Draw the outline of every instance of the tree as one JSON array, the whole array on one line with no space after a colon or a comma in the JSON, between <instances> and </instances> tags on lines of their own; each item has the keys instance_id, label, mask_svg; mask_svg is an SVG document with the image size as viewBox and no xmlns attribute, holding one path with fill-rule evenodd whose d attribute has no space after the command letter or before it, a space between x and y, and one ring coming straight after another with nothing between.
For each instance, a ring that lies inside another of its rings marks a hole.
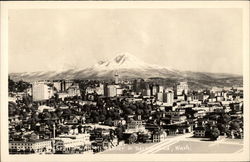
<instances>
[{"instance_id":1,"label":"tree","mask_svg":"<svg viewBox=\"0 0 250 162\"><path fill-rule=\"evenodd\" d=\"M8 88L9 92L15 92L16 91L15 86L15 82L9 78L8 79Z\"/></svg>"},{"instance_id":2,"label":"tree","mask_svg":"<svg viewBox=\"0 0 250 162\"><path fill-rule=\"evenodd\" d=\"M230 126L231 131L232 130L237 130L235 131L239 130L240 126L241 125L237 122L235 121L231 123Z\"/></svg>"},{"instance_id":3,"label":"tree","mask_svg":"<svg viewBox=\"0 0 250 162\"><path fill-rule=\"evenodd\" d=\"M52 115L48 112L46 112L44 113L45 119L46 120L51 120Z\"/></svg>"},{"instance_id":4,"label":"tree","mask_svg":"<svg viewBox=\"0 0 250 162\"><path fill-rule=\"evenodd\" d=\"M136 105L131 104L129 107L131 109L135 111L137 109Z\"/></svg>"},{"instance_id":5,"label":"tree","mask_svg":"<svg viewBox=\"0 0 250 162\"><path fill-rule=\"evenodd\" d=\"M76 126L74 125L72 125L71 129L76 129Z\"/></svg>"},{"instance_id":6,"label":"tree","mask_svg":"<svg viewBox=\"0 0 250 162\"><path fill-rule=\"evenodd\" d=\"M115 132L119 140L123 140L123 128L121 127L117 127L119 128L116 128Z\"/></svg>"},{"instance_id":7,"label":"tree","mask_svg":"<svg viewBox=\"0 0 250 162\"><path fill-rule=\"evenodd\" d=\"M135 143L137 141L138 135L135 133L134 133L130 135L128 139L128 143L131 144Z\"/></svg>"},{"instance_id":8,"label":"tree","mask_svg":"<svg viewBox=\"0 0 250 162\"><path fill-rule=\"evenodd\" d=\"M104 124L107 125L112 126L112 120L110 116L109 118L104 121Z\"/></svg>"},{"instance_id":9,"label":"tree","mask_svg":"<svg viewBox=\"0 0 250 162\"><path fill-rule=\"evenodd\" d=\"M119 113L118 112L114 112L113 116L114 114L114 119L119 120L121 117Z\"/></svg>"},{"instance_id":10,"label":"tree","mask_svg":"<svg viewBox=\"0 0 250 162\"><path fill-rule=\"evenodd\" d=\"M223 124L219 123L217 126L219 130L221 135L222 135L228 131L228 130L225 124Z\"/></svg>"},{"instance_id":11,"label":"tree","mask_svg":"<svg viewBox=\"0 0 250 162\"><path fill-rule=\"evenodd\" d=\"M15 114L17 107L16 103L12 102L9 102L8 105L9 112L9 116L14 116L16 113Z\"/></svg>"},{"instance_id":12,"label":"tree","mask_svg":"<svg viewBox=\"0 0 250 162\"><path fill-rule=\"evenodd\" d=\"M82 133L82 127L83 129L82 125L79 125L78 128L78 132L81 133Z\"/></svg>"},{"instance_id":13,"label":"tree","mask_svg":"<svg viewBox=\"0 0 250 162\"><path fill-rule=\"evenodd\" d=\"M217 140L218 136L219 138L220 132L218 128L213 128L212 127L210 136L211 140Z\"/></svg>"},{"instance_id":14,"label":"tree","mask_svg":"<svg viewBox=\"0 0 250 162\"><path fill-rule=\"evenodd\" d=\"M142 115L143 114L143 110L141 109L137 109L136 112L138 115Z\"/></svg>"},{"instance_id":15,"label":"tree","mask_svg":"<svg viewBox=\"0 0 250 162\"><path fill-rule=\"evenodd\" d=\"M101 114L99 117L100 122L104 122L106 118L105 115Z\"/></svg>"},{"instance_id":16,"label":"tree","mask_svg":"<svg viewBox=\"0 0 250 162\"><path fill-rule=\"evenodd\" d=\"M146 142L149 138L149 136L150 135L141 133L139 134L138 135L138 141L141 142L146 143Z\"/></svg>"},{"instance_id":17,"label":"tree","mask_svg":"<svg viewBox=\"0 0 250 162\"><path fill-rule=\"evenodd\" d=\"M133 113L132 109L128 108L125 110L125 113L128 115L132 115Z\"/></svg>"},{"instance_id":18,"label":"tree","mask_svg":"<svg viewBox=\"0 0 250 162\"><path fill-rule=\"evenodd\" d=\"M99 121L99 116L94 116L94 118L93 122L95 123L99 123L100 119Z\"/></svg>"}]
</instances>

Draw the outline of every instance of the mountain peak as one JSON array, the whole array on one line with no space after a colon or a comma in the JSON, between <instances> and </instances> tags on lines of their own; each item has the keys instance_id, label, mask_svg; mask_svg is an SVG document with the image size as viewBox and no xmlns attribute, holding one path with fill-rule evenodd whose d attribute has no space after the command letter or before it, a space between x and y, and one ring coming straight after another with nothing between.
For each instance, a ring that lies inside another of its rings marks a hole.
<instances>
[{"instance_id":1,"label":"mountain peak","mask_svg":"<svg viewBox=\"0 0 250 162\"><path fill-rule=\"evenodd\" d=\"M136 62L139 61L135 56L129 53L120 53L122 54L118 54L114 59L114 61L118 64L122 64L127 62L128 61Z\"/></svg>"},{"instance_id":2,"label":"mountain peak","mask_svg":"<svg viewBox=\"0 0 250 162\"><path fill-rule=\"evenodd\" d=\"M148 64L145 63L137 58L133 55L129 53L125 52L126 53L121 53L117 55L113 58L107 61L100 61L95 65L93 66L97 69L104 69L109 70L122 69L139 68L143 68L148 67Z\"/></svg>"}]
</instances>

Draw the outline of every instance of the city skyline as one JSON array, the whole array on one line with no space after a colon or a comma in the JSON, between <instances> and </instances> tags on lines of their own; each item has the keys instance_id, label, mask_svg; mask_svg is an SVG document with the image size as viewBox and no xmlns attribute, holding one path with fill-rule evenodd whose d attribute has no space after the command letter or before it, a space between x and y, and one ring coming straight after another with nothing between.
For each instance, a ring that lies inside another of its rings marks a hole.
<instances>
[{"instance_id":1,"label":"city skyline","mask_svg":"<svg viewBox=\"0 0 250 162\"><path fill-rule=\"evenodd\" d=\"M68 9L58 10L12 10L9 14L9 73L16 72L22 72L43 71L76 68L85 68L95 64L99 61L115 57L118 53L128 52L149 64L154 64L179 70L185 70L205 72L242 74L242 13L240 9L227 9L222 9L118 9L84 9L72 10ZM32 64L26 64L27 61L32 61Z\"/></svg>"}]
</instances>

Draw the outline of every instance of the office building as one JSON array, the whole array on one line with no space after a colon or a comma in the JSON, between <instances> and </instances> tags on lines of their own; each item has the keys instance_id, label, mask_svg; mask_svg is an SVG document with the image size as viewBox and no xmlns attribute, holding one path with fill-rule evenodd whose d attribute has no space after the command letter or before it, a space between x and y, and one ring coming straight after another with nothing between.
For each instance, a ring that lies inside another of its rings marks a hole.
<instances>
[{"instance_id":1,"label":"office building","mask_svg":"<svg viewBox=\"0 0 250 162\"><path fill-rule=\"evenodd\" d=\"M51 140L35 140L31 141L10 141L9 143L9 147L10 151L17 150L17 151L26 150L34 151L34 153L38 153L43 152L49 151L48 152L52 150Z\"/></svg>"},{"instance_id":2,"label":"office building","mask_svg":"<svg viewBox=\"0 0 250 162\"><path fill-rule=\"evenodd\" d=\"M163 93L159 92L158 94L157 92L157 101L163 102Z\"/></svg>"},{"instance_id":3,"label":"office building","mask_svg":"<svg viewBox=\"0 0 250 162\"><path fill-rule=\"evenodd\" d=\"M115 97L117 95L116 86L114 85L108 85L107 88L107 97Z\"/></svg>"},{"instance_id":4,"label":"office building","mask_svg":"<svg viewBox=\"0 0 250 162\"><path fill-rule=\"evenodd\" d=\"M32 93L33 101L39 101L46 100L50 99L53 95L53 86L50 86L48 82L36 82L32 84Z\"/></svg>"},{"instance_id":5,"label":"office building","mask_svg":"<svg viewBox=\"0 0 250 162\"><path fill-rule=\"evenodd\" d=\"M168 92L164 92L163 95L163 102L168 104L169 105L173 105L174 100L174 96L173 91L166 91Z\"/></svg>"},{"instance_id":6,"label":"office building","mask_svg":"<svg viewBox=\"0 0 250 162\"><path fill-rule=\"evenodd\" d=\"M115 84L119 84L119 76L117 72L115 74Z\"/></svg>"},{"instance_id":7,"label":"office building","mask_svg":"<svg viewBox=\"0 0 250 162\"><path fill-rule=\"evenodd\" d=\"M180 82L180 83L174 86L174 90L175 96L186 94L187 96L188 92L188 86L187 82Z\"/></svg>"}]
</instances>

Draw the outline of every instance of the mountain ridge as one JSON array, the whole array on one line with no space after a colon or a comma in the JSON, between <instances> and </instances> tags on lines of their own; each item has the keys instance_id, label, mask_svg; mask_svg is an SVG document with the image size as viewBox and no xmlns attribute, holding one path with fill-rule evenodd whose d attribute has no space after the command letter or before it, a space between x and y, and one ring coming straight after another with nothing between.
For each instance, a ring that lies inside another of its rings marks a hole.
<instances>
[{"instance_id":1,"label":"mountain ridge","mask_svg":"<svg viewBox=\"0 0 250 162\"><path fill-rule=\"evenodd\" d=\"M137 78L147 79L150 78L166 78L170 79L171 78L177 81L185 79L197 83L199 82L208 84L209 82L213 82L217 83L217 80L227 79L234 83L238 81L241 85L243 81L243 76L234 74L216 73L202 72L184 71L180 71L172 68L149 64L128 53L120 53L115 57L108 60L100 61L93 65L89 67L81 69L69 69L62 71L47 71L16 73L10 73L9 76L14 80L34 81L41 80L46 80L69 79L112 79L115 73L118 73L120 78L130 79ZM218 82L220 85L226 84Z\"/></svg>"}]
</instances>

